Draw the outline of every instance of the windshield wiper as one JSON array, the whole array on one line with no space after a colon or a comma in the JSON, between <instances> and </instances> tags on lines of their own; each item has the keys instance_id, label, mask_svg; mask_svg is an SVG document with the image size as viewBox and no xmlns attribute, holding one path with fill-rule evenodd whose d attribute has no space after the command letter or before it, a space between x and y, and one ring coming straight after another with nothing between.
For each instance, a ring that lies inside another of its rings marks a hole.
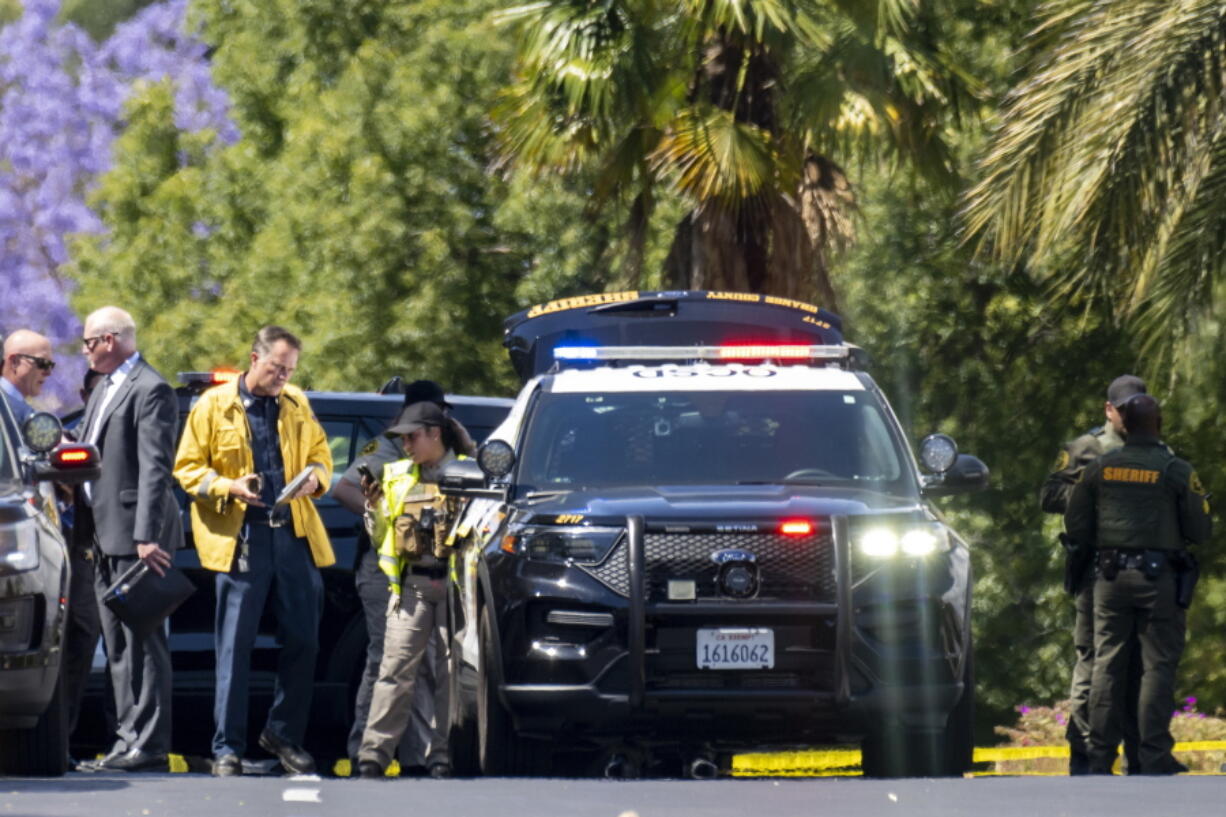
<instances>
[{"instance_id":1,"label":"windshield wiper","mask_svg":"<svg viewBox=\"0 0 1226 817\"><path fill-rule=\"evenodd\" d=\"M574 489L553 489L549 490L532 491L525 494L524 499L531 500L549 498L566 495L570 493Z\"/></svg>"},{"instance_id":2,"label":"windshield wiper","mask_svg":"<svg viewBox=\"0 0 1226 817\"><path fill-rule=\"evenodd\" d=\"M737 485L795 485L818 486L824 486L828 483L815 479L777 479L775 480L741 480L736 482Z\"/></svg>"}]
</instances>

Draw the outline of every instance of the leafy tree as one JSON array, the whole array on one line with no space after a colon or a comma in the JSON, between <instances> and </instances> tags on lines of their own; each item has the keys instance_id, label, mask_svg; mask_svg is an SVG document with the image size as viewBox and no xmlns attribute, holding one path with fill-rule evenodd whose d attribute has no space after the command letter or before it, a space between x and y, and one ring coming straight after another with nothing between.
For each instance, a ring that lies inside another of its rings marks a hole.
<instances>
[{"instance_id":1,"label":"leafy tree","mask_svg":"<svg viewBox=\"0 0 1226 817\"><path fill-rule=\"evenodd\" d=\"M889 0L870 4L837 0L608 0L544 0L505 11L499 19L517 24L520 38L515 82L502 102L503 143L519 165L531 170L567 172L584 167L596 174L595 205L616 202L628 212L627 278L633 282L644 268L641 245L663 182L683 196L690 210L676 228L665 274L671 285L756 291L837 303L827 275L827 251L850 237L849 211L854 200L840 164L855 157L885 155L911 162L931 177L949 179L952 174L942 129L964 97L963 82L943 47L933 4Z\"/></svg>"},{"instance_id":2,"label":"leafy tree","mask_svg":"<svg viewBox=\"0 0 1226 817\"><path fill-rule=\"evenodd\" d=\"M233 133L225 118L225 97L210 84L203 45L180 31L186 0L153 5L117 29L111 37L97 45L76 25L58 23L59 0L27 0L21 16L0 30L0 249L0 284L6 293L0 303L0 334L26 326L50 336L63 364L42 396L46 407L56 408L75 400L85 362L78 353L80 325L66 301L73 284L63 271L69 259L68 235L99 232L103 224L83 200L95 177L110 165L110 146L118 128L121 106L134 84L172 77L177 98L167 120L189 130L210 129L232 139Z\"/></svg>"},{"instance_id":3,"label":"leafy tree","mask_svg":"<svg viewBox=\"0 0 1226 817\"><path fill-rule=\"evenodd\" d=\"M983 159L983 178L968 196L968 222L988 250L1007 263L1025 262L1059 297L1100 297L1146 333L1148 355L1167 359L1183 345L1186 325L1207 317L1226 257L1226 216L1221 205L1226 192L1226 112L1221 102L1226 88L1226 7L1211 0L1050 0L1041 10L1041 21L1030 39L1031 67L1008 99L1001 127Z\"/></svg>"},{"instance_id":4,"label":"leafy tree","mask_svg":"<svg viewBox=\"0 0 1226 817\"><path fill-rule=\"evenodd\" d=\"M605 286L601 269L617 256L610 223L581 213L588 194L582 180L542 187L506 183L493 168L495 157L487 113L509 62L509 47L488 22L489 1L398 3L378 0L354 4L203 0L197 9L213 51L213 72L234 100L233 116L244 138L225 150L211 151L165 122L166 89L152 87L132 103L115 170L104 179L93 201L111 232L106 239L87 239L77 251L82 310L124 294L168 372L241 363L257 326L276 321L302 333L307 345L299 380L320 389L375 388L392 374L436 378L454 390L505 391L513 384L501 345L501 318L533 298Z\"/></svg>"}]
</instances>

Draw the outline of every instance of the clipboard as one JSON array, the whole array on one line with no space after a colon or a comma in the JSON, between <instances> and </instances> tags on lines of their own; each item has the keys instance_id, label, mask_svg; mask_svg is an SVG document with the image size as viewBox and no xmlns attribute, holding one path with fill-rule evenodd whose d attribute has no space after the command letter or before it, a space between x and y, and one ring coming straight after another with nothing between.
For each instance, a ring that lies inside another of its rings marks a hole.
<instances>
[{"instance_id":1,"label":"clipboard","mask_svg":"<svg viewBox=\"0 0 1226 817\"><path fill-rule=\"evenodd\" d=\"M277 506L286 504L290 499L306 482L315 469L314 466L308 465L293 478L284 488L276 498L274 505Z\"/></svg>"}]
</instances>

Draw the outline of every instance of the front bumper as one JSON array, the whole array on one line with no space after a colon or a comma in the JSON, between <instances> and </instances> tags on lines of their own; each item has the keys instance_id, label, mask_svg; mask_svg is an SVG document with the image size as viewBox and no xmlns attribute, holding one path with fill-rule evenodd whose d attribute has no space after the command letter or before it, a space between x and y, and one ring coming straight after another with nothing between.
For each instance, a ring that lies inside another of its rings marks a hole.
<instances>
[{"instance_id":1,"label":"front bumper","mask_svg":"<svg viewBox=\"0 0 1226 817\"><path fill-rule=\"evenodd\" d=\"M966 621L967 577L955 577L966 564L942 563L853 578L845 518L833 518L835 595L832 601L720 600L648 602L643 559L644 521L628 519L628 598L565 566L520 561L501 581L494 597L518 600L499 611L503 672L502 696L521 733L538 735L651 736L664 740L789 743L862 736L887 720L915 729L940 729L962 693L962 663L969 640ZM769 670L698 670L695 658L697 629L712 627L764 627L775 631L775 665ZM549 624L558 609L585 614L591 621L585 626Z\"/></svg>"}]
</instances>

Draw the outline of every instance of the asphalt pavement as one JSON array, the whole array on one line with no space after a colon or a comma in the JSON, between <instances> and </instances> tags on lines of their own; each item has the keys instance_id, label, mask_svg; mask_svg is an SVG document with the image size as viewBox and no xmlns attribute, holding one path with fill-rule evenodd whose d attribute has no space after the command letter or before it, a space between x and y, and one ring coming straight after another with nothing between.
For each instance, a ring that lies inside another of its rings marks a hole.
<instances>
[{"instance_id":1,"label":"asphalt pavement","mask_svg":"<svg viewBox=\"0 0 1226 817\"><path fill-rule=\"evenodd\" d=\"M1221 776L1186 776L1175 778L988 777L938 780L869 780L857 778L603 781L551 779L400 780L374 781L305 777L247 777L222 780L199 774L72 774L60 779L0 779L0 817L109 817L129 814L135 817L356 817L370 815L469 817L783 817L830 815L834 817L1036 817L1147 817L1170 814L1222 815L1226 798L1226 783Z\"/></svg>"}]
</instances>

